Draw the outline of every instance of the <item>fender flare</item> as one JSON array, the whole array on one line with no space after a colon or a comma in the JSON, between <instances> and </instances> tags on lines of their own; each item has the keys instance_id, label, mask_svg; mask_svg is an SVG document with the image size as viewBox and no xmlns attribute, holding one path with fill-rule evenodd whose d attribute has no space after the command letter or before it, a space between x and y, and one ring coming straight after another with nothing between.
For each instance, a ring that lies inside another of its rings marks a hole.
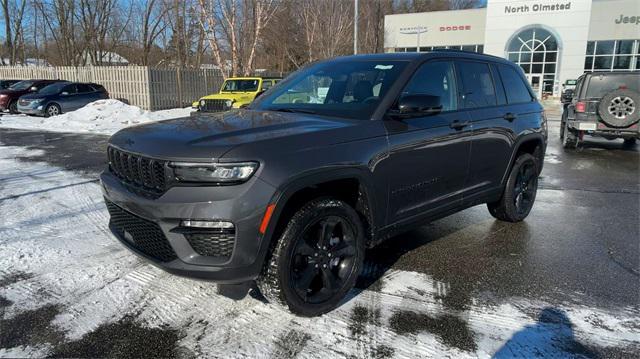
<instances>
[{"instance_id":1,"label":"fender flare","mask_svg":"<svg viewBox=\"0 0 640 359\"><path fill-rule=\"evenodd\" d=\"M266 231L263 236L265 242L271 243L278 222L280 222L283 211L290 199L299 191L306 188L332 181L347 179L357 179L360 185L359 191L364 192L364 196L367 201L366 205L369 212L369 219L371 226L371 232L375 234L375 230L381 222L379 217L380 213L374 200L375 190L370 172L366 168L351 166L337 166L333 167L325 167L315 170L293 177L284 184L278 187L269 204L275 204L275 209L271 217Z\"/></svg>"},{"instance_id":2,"label":"fender flare","mask_svg":"<svg viewBox=\"0 0 640 359\"><path fill-rule=\"evenodd\" d=\"M513 150L510 157L509 164L506 169L505 173L503 174L501 182L501 186L504 186L514 163L517 155L522 145L527 142L534 141L539 142L542 147L543 155L546 150L546 138L542 133L538 132L530 133L521 136L516 140L512 146ZM541 173L544 161L544 156L542 156L540 164L540 171Z\"/></svg>"}]
</instances>

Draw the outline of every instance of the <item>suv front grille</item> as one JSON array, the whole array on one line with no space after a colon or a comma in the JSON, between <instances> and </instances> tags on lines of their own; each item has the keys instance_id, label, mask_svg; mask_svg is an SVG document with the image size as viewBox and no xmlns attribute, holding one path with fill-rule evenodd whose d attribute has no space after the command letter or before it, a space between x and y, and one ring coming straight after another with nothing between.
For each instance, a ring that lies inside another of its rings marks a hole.
<instances>
[{"instance_id":1,"label":"suv front grille","mask_svg":"<svg viewBox=\"0 0 640 359\"><path fill-rule=\"evenodd\" d=\"M199 110L203 112L221 112L226 111L231 108L225 103L230 100L222 99L202 99L199 104Z\"/></svg>"},{"instance_id":2,"label":"suv front grille","mask_svg":"<svg viewBox=\"0 0 640 359\"><path fill-rule=\"evenodd\" d=\"M174 251L160 228L157 224L134 215L124 210L108 200L104 199L110 215L110 226L133 247L146 255L163 262L168 262L178 258Z\"/></svg>"},{"instance_id":3,"label":"suv front grille","mask_svg":"<svg viewBox=\"0 0 640 359\"><path fill-rule=\"evenodd\" d=\"M187 240L196 253L205 256L224 258L230 258L235 244L235 230L218 231L209 231L186 233L184 235Z\"/></svg>"},{"instance_id":4,"label":"suv front grille","mask_svg":"<svg viewBox=\"0 0 640 359\"><path fill-rule=\"evenodd\" d=\"M156 192L163 192L166 188L167 183L165 169L166 161L157 160L125 152L117 149L113 147L109 147L107 152L111 171L115 175L129 184L147 191Z\"/></svg>"}]
</instances>

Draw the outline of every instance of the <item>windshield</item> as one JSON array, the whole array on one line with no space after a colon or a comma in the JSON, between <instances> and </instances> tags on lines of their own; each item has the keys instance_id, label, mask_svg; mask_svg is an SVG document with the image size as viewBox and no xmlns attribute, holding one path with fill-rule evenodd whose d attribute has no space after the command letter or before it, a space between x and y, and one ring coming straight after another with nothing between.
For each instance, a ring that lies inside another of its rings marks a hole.
<instances>
[{"instance_id":1,"label":"windshield","mask_svg":"<svg viewBox=\"0 0 640 359\"><path fill-rule=\"evenodd\" d=\"M48 85L42 88L37 94L46 95L58 94L62 89L64 87L70 83L66 83L62 82L63 83L56 83Z\"/></svg>"},{"instance_id":2,"label":"windshield","mask_svg":"<svg viewBox=\"0 0 640 359\"><path fill-rule=\"evenodd\" d=\"M30 81L26 80L27 81L21 81L16 83L9 87L9 89L14 90L25 90L31 87L34 83L34 81Z\"/></svg>"},{"instance_id":3,"label":"windshield","mask_svg":"<svg viewBox=\"0 0 640 359\"><path fill-rule=\"evenodd\" d=\"M590 98L595 97L601 97L612 91L620 89L628 89L636 92L640 91L640 74L620 74L618 75L596 76L591 77L587 89L587 93L586 97Z\"/></svg>"},{"instance_id":4,"label":"windshield","mask_svg":"<svg viewBox=\"0 0 640 359\"><path fill-rule=\"evenodd\" d=\"M259 83L259 79L252 79L250 80L227 80L224 84L222 91L235 92L250 92L257 91Z\"/></svg>"},{"instance_id":5,"label":"windshield","mask_svg":"<svg viewBox=\"0 0 640 359\"><path fill-rule=\"evenodd\" d=\"M369 119L380 101L401 72L407 66L407 61L372 61L362 60L349 62L337 62L333 61L316 64L300 71L287 80L270 94L259 99L252 108L262 110L311 113L330 116L354 119Z\"/></svg>"}]
</instances>

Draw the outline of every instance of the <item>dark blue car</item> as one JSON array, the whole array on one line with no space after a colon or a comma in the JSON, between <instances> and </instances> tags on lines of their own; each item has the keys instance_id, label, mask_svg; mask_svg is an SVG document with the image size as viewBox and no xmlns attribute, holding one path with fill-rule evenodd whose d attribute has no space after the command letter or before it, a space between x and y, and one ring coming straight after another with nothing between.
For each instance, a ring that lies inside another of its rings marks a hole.
<instances>
[{"instance_id":1,"label":"dark blue car","mask_svg":"<svg viewBox=\"0 0 640 359\"><path fill-rule=\"evenodd\" d=\"M108 93L103 86L97 84L91 83L59 82L46 86L36 93L28 94L20 97L17 106L18 112L31 115L42 115L49 117L76 110L92 102L103 99L109 99Z\"/></svg>"}]
</instances>

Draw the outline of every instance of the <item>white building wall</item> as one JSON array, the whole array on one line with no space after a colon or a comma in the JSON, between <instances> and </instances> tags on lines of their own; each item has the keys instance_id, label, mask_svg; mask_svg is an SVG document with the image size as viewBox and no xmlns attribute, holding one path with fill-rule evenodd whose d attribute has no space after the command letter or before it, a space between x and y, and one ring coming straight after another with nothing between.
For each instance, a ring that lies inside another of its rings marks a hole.
<instances>
[{"instance_id":1,"label":"white building wall","mask_svg":"<svg viewBox=\"0 0 640 359\"><path fill-rule=\"evenodd\" d=\"M559 84L568 79L575 79L584 72L584 61L587 41L589 36L589 25L591 18L592 0L572 0L568 1L546 0L530 0L522 1L500 0L489 0L487 6L487 15L485 31L485 53L502 57L506 57L506 48L511 37L521 29L532 26L541 25L556 35L560 48L560 53L556 73L556 78L554 86L554 95L559 95L560 88Z\"/></svg>"},{"instance_id":2,"label":"white building wall","mask_svg":"<svg viewBox=\"0 0 640 359\"><path fill-rule=\"evenodd\" d=\"M611 40L618 39L622 40L629 39L640 39L640 0L611 0L603 1L593 1L591 12L589 39L590 41L597 40Z\"/></svg>"}]
</instances>

